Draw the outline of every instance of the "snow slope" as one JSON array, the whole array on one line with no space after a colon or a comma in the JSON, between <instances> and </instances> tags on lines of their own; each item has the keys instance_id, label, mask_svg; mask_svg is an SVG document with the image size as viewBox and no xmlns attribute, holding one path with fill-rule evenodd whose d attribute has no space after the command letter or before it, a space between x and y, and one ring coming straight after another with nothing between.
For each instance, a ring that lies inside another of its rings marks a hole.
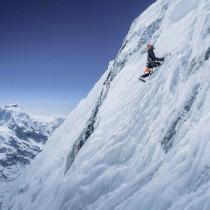
<instances>
[{"instance_id":1,"label":"snow slope","mask_svg":"<svg viewBox=\"0 0 210 210\"><path fill-rule=\"evenodd\" d=\"M50 141L47 142L45 150L39 154L18 180L10 186L10 191L2 204L2 209L23 210L114 210L180 210L210 210L210 152L210 79L209 75L210 55L210 0L158 0L134 21L115 60L111 61L107 70L88 95L69 116L63 125L55 132ZM141 83L138 79L139 74L143 73L146 59L145 46L148 41L156 45L156 54L161 56L171 51L171 56L167 57L165 62L146 83Z\"/></svg>"}]
</instances>

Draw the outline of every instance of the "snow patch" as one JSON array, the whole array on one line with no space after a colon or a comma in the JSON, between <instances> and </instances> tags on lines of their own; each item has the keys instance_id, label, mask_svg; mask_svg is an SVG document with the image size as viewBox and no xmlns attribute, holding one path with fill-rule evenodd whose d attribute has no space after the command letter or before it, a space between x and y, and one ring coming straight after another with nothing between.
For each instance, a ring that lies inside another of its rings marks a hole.
<instances>
[{"instance_id":1,"label":"snow patch","mask_svg":"<svg viewBox=\"0 0 210 210\"><path fill-rule=\"evenodd\" d=\"M199 1L197 0L178 0L170 12L170 18L173 23L176 22L180 21L182 19L191 12L196 9L199 5Z\"/></svg>"}]
</instances>

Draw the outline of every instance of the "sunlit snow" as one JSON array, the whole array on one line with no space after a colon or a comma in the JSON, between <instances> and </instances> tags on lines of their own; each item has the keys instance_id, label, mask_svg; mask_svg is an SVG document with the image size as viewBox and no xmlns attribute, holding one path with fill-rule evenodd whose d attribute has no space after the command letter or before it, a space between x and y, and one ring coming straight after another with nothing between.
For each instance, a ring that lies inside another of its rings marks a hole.
<instances>
[{"instance_id":1,"label":"sunlit snow","mask_svg":"<svg viewBox=\"0 0 210 210\"><path fill-rule=\"evenodd\" d=\"M210 75L209 71L210 61L210 0L158 0L134 21L115 60L111 62L107 70L85 99L81 101L75 110L71 112L67 120L54 134L46 146L43 152L39 154L18 180L10 185L10 193L5 194L1 209L24 210L148 210L210 210L210 87ZM146 45L149 41L155 45L156 56L163 56L170 52L163 65L144 84L137 79L143 72L146 61Z\"/></svg>"}]
</instances>

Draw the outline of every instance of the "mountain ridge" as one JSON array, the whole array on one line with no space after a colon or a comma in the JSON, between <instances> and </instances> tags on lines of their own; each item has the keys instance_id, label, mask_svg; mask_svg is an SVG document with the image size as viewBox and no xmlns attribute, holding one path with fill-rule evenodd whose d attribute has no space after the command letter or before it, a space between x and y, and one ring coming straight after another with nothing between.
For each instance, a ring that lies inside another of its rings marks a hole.
<instances>
[{"instance_id":1,"label":"mountain ridge","mask_svg":"<svg viewBox=\"0 0 210 210\"><path fill-rule=\"evenodd\" d=\"M205 210L210 209L209 198L210 194L209 155L210 146L209 137L210 116L209 112L210 90L209 66L210 32L209 28L210 16L210 0L199 1L195 0L158 0L142 14L135 19L115 59L111 61L108 68L87 96L70 114L63 125L59 128L47 143L45 149L36 157L32 163L17 181L10 186L10 190L2 201L3 209L44 210L80 210L104 209L109 210L146 210L187 210L198 209ZM149 42L155 45L157 55L171 54L153 77L148 78L147 83L142 83L137 79L143 71L146 61L146 50L145 45Z\"/></svg>"},{"instance_id":2,"label":"mountain ridge","mask_svg":"<svg viewBox=\"0 0 210 210\"><path fill-rule=\"evenodd\" d=\"M37 118L24 112L23 108L17 104L10 104L0 109L0 155L0 159L1 173L0 177L7 181L15 179L26 165L30 164L31 161L42 149L49 137L53 132L64 120L64 118L58 117L53 117L49 118L39 117L39 120L33 118Z\"/></svg>"}]
</instances>

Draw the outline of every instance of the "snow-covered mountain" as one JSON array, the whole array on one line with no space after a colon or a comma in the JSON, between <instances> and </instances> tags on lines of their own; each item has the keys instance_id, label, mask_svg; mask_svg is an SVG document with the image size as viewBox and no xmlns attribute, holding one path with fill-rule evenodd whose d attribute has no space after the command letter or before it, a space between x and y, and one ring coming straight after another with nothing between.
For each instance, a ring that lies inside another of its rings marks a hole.
<instances>
[{"instance_id":1,"label":"snow-covered mountain","mask_svg":"<svg viewBox=\"0 0 210 210\"><path fill-rule=\"evenodd\" d=\"M59 127L64 120L62 117L41 117L33 115L26 114L21 107L17 104L13 104L3 107L5 108L0 108L0 182L6 181L6 182L14 180L18 176L25 166L29 164L30 162L42 149L49 137L56 128Z\"/></svg>"},{"instance_id":2,"label":"snow-covered mountain","mask_svg":"<svg viewBox=\"0 0 210 210\"><path fill-rule=\"evenodd\" d=\"M85 99L81 101L75 110L71 112L68 118L47 143L45 148L34 160L17 181L6 187L9 189L2 199L2 209L23 210L135 210L210 210L210 78L209 74L210 58L210 0L158 0L134 21L116 58L112 61L104 74ZM155 44L157 56L162 56L171 51L171 54L153 76L144 84L137 79L143 72L146 60L145 44L149 42Z\"/></svg>"}]
</instances>

